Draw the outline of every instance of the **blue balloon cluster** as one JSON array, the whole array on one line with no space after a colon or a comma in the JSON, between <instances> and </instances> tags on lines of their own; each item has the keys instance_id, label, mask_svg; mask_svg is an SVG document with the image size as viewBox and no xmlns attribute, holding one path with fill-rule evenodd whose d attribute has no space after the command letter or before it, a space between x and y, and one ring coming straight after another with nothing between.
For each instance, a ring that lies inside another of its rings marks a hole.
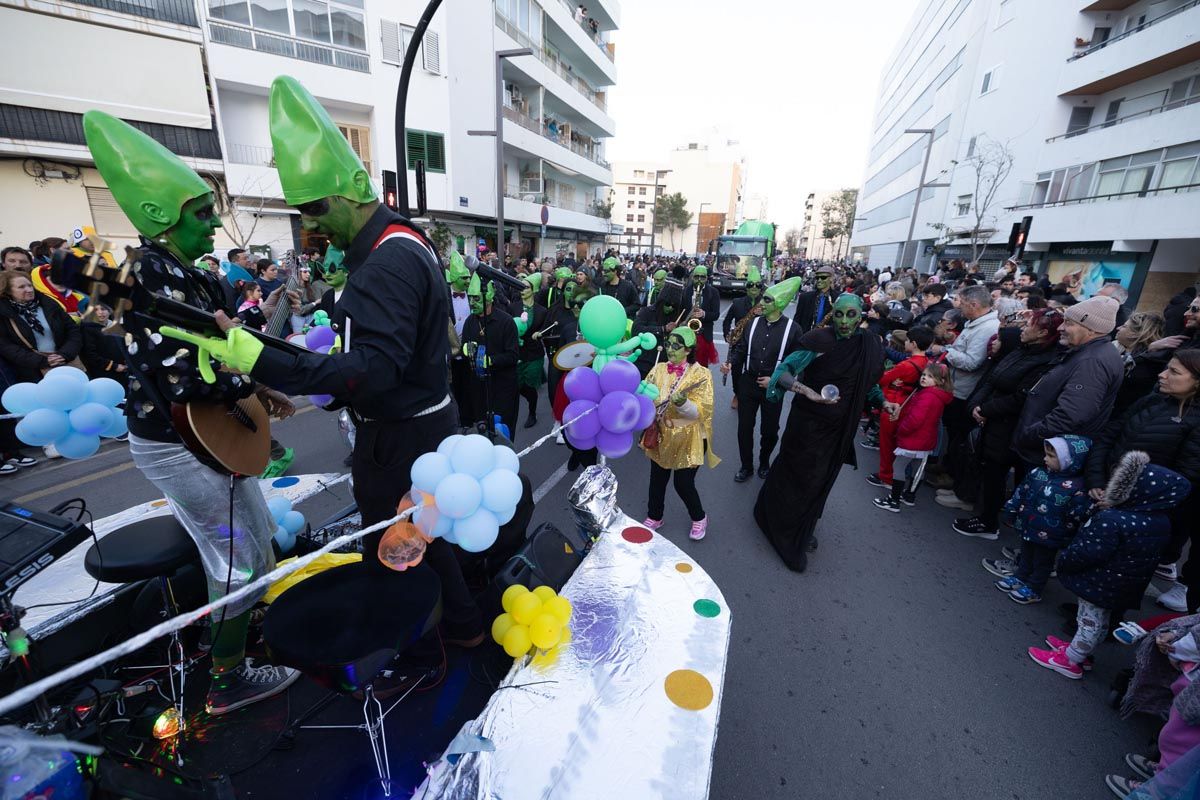
<instances>
[{"instance_id":1,"label":"blue balloon cluster","mask_svg":"<svg viewBox=\"0 0 1200 800\"><path fill-rule=\"evenodd\" d=\"M109 378L88 379L86 373L73 367L61 366L51 370L37 383L24 382L12 385L0 397L0 401L10 413L24 415L16 426L16 435L21 442L33 446L53 445L63 457L75 459L87 458L98 451L101 437L111 438L125 434L128 429L123 411L116 406L124 400L125 391L121 384Z\"/></svg>"},{"instance_id":2,"label":"blue balloon cluster","mask_svg":"<svg viewBox=\"0 0 1200 800\"><path fill-rule=\"evenodd\" d=\"M295 546L297 534L306 527L306 521L304 516L301 512L294 510L292 502L285 497L277 496L270 499L267 504L273 519L277 526L273 537L281 552L285 555L289 554Z\"/></svg>"},{"instance_id":3,"label":"blue balloon cluster","mask_svg":"<svg viewBox=\"0 0 1200 800\"><path fill-rule=\"evenodd\" d=\"M455 435L443 439L436 452L424 454L413 465L410 476L414 492L433 498L433 503L419 502L411 521L429 538L440 537L470 552L483 552L495 542L500 526L512 520L524 490L518 474L519 461L512 448L494 444L483 435Z\"/></svg>"}]
</instances>

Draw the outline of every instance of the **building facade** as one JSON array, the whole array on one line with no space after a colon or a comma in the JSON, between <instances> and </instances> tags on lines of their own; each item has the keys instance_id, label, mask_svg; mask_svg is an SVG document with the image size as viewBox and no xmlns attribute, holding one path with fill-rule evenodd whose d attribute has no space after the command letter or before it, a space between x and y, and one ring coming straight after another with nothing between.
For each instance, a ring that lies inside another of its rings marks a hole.
<instances>
[{"instance_id":1,"label":"building facade","mask_svg":"<svg viewBox=\"0 0 1200 800\"><path fill-rule=\"evenodd\" d=\"M801 239L799 256L804 258L831 261L845 257L846 242L836 239L827 239L823 237L822 208L825 202L838 193L834 191L817 191L807 193L804 211L804 218L800 233Z\"/></svg>"},{"instance_id":2,"label":"building facade","mask_svg":"<svg viewBox=\"0 0 1200 800\"><path fill-rule=\"evenodd\" d=\"M1012 225L1031 217L1024 262L1089 294L1105 282L1121 282L1142 306L1153 309L1194 279L1200 260L1200 106L1200 4L1191 0L1085 0L1050 4L1027 0L927 0L919 6L883 72L853 239L854 252L865 252L872 268L915 264L923 269L940 258L976 256L986 269L1005 259ZM977 174L990 175L999 165L1005 175L989 198L975 190ZM924 184L918 187L927 152L930 160Z\"/></svg>"}]
</instances>

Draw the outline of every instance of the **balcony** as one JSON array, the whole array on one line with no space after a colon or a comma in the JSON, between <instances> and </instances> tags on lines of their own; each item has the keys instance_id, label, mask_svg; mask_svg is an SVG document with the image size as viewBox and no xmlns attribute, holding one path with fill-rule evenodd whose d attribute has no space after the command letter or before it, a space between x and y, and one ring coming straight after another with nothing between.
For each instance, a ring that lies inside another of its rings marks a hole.
<instances>
[{"instance_id":1,"label":"balcony","mask_svg":"<svg viewBox=\"0 0 1200 800\"><path fill-rule=\"evenodd\" d=\"M1102 94L1187 64L1200 60L1200 0L1192 0L1182 6L1102 43L1089 47L1071 57L1063 71L1063 79L1059 92L1060 96ZM1171 24L1158 24L1166 20Z\"/></svg>"},{"instance_id":2,"label":"balcony","mask_svg":"<svg viewBox=\"0 0 1200 800\"><path fill-rule=\"evenodd\" d=\"M1140 145L1130 146L1130 139L1139 142L1145 137L1139 135L1143 130L1150 135L1160 136L1165 132L1160 126L1168 121L1173 130L1197 130L1195 125L1200 123L1200 95L1195 96L1143 110L1048 138L1046 143L1056 143L1096 133L1132 123L1134 125L1105 138L1112 139L1117 148L1100 145L1098 158L1120 149L1144 149L1155 145L1151 143L1144 147ZM1169 121L1157 119L1158 115L1187 109L1185 113L1173 116Z\"/></svg>"},{"instance_id":3,"label":"balcony","mask_svg":"<svg viewBox=\"0 0 1200 800\"><path fill-rule=\"evenodd\" d=\"M1036 208L1035 233L1038 242L1071 242L1128 239L1175 239L1200 238L1200 221L1194 212L1199 183L1182 186L1089 197L1038 205L1017 206L1006 210L1024 213Z\"/></svg>"},{"instance_id":4,"label":"balcony","mask_svg":"<svg viewBox=\"0 0 1200 800\"><path fill-rule=\"evenodd\" d=\"M139 2L125 2L121 0L70 0L75 4L136 16L157 21L173 23L190 27L199 27L194 4L191 0L143 0Z\"/></svg>"},{"instance_id":5,"label":"balcony","mask_svg":"<svg viewBox=\"0 0 1200 800\"><path fill-rule=\"evenodd\" d=\"M1079 10L1082 12L1105 11L1110 11L1123 10L1140 1L1138 0L1083 0L1083 7Z\"/></svg>"},{"instance_id":6,"label":"balcony","mask_svg":"<svg viewBox=\"0 0 1200 800\"><path fill-rule=\"evenodd\" d=\"M600 217L595 209L595 205L582 200L562 196L555 192L548 194L521 191L515 186L507 186L505 192L505 217L507 221L536 225L540 225L541 206L545 204L552 209L548 226L558 228L588 231L595 233L608 233L609 221Z\"/></svg>"},{"instance_id":7,"label":"balcony","mask_svg":"<svg viewBox=\"0 0 1200 800\"><path fill-rule=\"evenodd\" d=\"M613 45L599 41L593 33L576 22L574 18L575 5L570 6L562 0L549 0L545 5L544 36L549 44L566 54L580 73L594 85L608 86L616 83L615 59Z\"/></svg>"},{"instance_id":8,"label":"balcony","mask_svg":"<svg viewBox=\"0 0 1200 800\"><path fill-rule=\"evenodd\" d=\"M310 41L276 33L266 32L249 27L222 21L208 20L209 34L212 42L339 68L365 73L370 73L370 58L368 53Z\"/></svg>"},{"instance_id":9,"label":"balcony","mask_svg":"<svg viewBox=\"0 0 1200 800\"><path fill-rule=\"evenodd\" d=\"M576 5L572 5L568 0L559 0L559 2L567 11L571 15L573 20L585 34L589 38L598 46L606 57L611 61L615 61L615 55L608 43L601 41L599 27L593 28L587 19L582 20L578 20L576 16Z\"/></svg>"},{"instance_id":10,"label":"balcony","mask_svg":"<svg viewBox=\"0 0 1200 800\"><path fill-rule=\"evenodd\" d=\"M542 121L530 117L514 109L504 107L503 112L504 118L513 126L505 125L504 143L535 157L559 164L586 179L599 185L609 185L612 181L611 165L598 155L594 149L572 140L564 140L563 133L552 133Z\"/></svg>"},{"instance_id":11,"label":"balcony","mask_svg":"<svg viewBox=\"0 0 1200 800\"><path fill-rule=\"evenodd\" d=\"M578 76L563 62L547 51L542 42L535 42L527 35L508 20L497 10L494 16L496 25L519 45L530 48L537 59L566 82L573 89L581 94L591 103L601 110L607 112L606 96L602 93L598 92Z\"/></svg>"}]
</instances>

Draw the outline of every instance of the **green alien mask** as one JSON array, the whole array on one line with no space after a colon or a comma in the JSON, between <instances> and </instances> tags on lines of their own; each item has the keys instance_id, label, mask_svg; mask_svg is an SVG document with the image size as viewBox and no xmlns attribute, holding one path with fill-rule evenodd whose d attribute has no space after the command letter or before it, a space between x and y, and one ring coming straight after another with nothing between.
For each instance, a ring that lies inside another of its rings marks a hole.
<instances>
[{"instance_id":1,"label":"green alien mask","mask_svg":"<svg viewBox=\"0 0 1200 800\"><path fill-rule=\"evenodd\" d=\"M763 292L762 277L757 267L751 266L748 271L746 280L747 280L746 290L748 295L752 301L756 301L762 296Z\"/></svg>"},{"instance_id":2,"label":"green alien mask","mask_svg":"<svg viewBox=\"0 0 1200 800\"><path fill-rule=\"evenodd\" d=\"M455 251L450 254L449 266L447 272L447 281L455 292L466 292L472 275L466 266L462 255Z\"/></svg>"},{"instance_id":3,"label":"green alien mask","mask_svg":"<svg viewBox=\"0 0 1200 800\"><path fill-rule=\"evenodd\" d=\"M489 282L486 292L482 289L480 277L476 274L471 277L467 291L467 298L471 313L481 316L485 313L486 305L493 302L495 294L495 285Z\"/></svg>"},{"instance_id":4,"label":"green alien mask","mask_svg":"<svg viewBox=\"0 0 1200 800\"><path fill-rule=\"evenodd\" d=\"M776 284L764 293L762 304L762 312L770 321L778 318L793 300L801 287L801 280L797 278L790 278Z\"/></svg>"},{"instance_id":5,"label":"green alien mask","mask_svg":"<svg viewBox=\"0 0 1200 800\"><path fill-rule=\"evenodd\" d=\"M535 293L540 290L543 278L542 273L534 273L524 277L523 282L524 286L521 292L521 297L524 304L531 306L534 300Z\"/></svg>"},{"instance_id":6,"label":"green alien mask","mask_svg":"<svg viewBox=\"0 0 1200 800\"><path fill-rule=\"evenodd\" d=\"M708 271L706 267L702 266L697 266L692 272L692 276L695 283L700 286L704 286L707 282L708 276Z\"/></svg>"},{"instance_id":7,"label":"green alien mask","mask_svg":"<svg viewBox=\"0 0 1200 800\"><path fill-rule=\"evenodd\" d=\"M833 325L837 338L844 339L854 335L862 320L863 301L859 296L848 293L842 293L834 303L832 313Z\"/></svg>"}]
</instances>

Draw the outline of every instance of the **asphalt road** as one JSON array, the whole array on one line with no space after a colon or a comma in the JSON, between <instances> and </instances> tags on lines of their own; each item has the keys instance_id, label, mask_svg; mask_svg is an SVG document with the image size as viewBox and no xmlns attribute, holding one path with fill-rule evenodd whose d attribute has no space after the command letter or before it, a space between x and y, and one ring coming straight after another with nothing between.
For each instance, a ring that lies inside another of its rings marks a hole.
<instances>
[{"instance_id":1,"label":"asphalt road","mask_svg":"<svg viewBox=\"0 0 1200 800\"><path fill-rule=\"evenodd\" d=\"M998 553L1000 544L965 538L949 529L954 512L934 504L932 490L921 490L918 505L893 515L876 509L869 502L879 491L862 480L877 465L875 452L858 449L862 470L843 469L818 530L821 545L805 575L788 572L753 523L750 510L761 481L736 484L736 416L729 408L731 390L718 380L714 450L726 461L697 479L711 521L707 540L690 542L685 508L669 489L665 535L696 558L723 589L734 621L710 796L716 800L776 798L977 798L1085 800L1107 796L1103 775L1121 771L1124 752L1147 751L1157 729L1150 720L1121 721L1105 701L1115 672L1130 664L1132 652L1112 642L1102 646L1095 671L1076 683L1035 665L1024 652L1050 633L1063 634L1059 603L1074 599L1054 582L1041 605L1020 607L996 590L978 560ZM158 496L130 463L124 446L110 443L99 455L82 462L55 461L0 480L2 495L42 509L76 495L84 497L97 518ZM297 451L292 473L341 471L346 450L331 414L305 408L295 417L276 426L276 437ZM566 451L550 442L525 458L524 467L540 497L534 521L568 526ZM622 506L632 517L644 517L648 462L636 451L615 463ZM314 523L347 503L348 491L344 484L306 502L301 508ZM518 430L521 448L551 428L546 400L534 431Z\"/></svg>"}]
</instances>

